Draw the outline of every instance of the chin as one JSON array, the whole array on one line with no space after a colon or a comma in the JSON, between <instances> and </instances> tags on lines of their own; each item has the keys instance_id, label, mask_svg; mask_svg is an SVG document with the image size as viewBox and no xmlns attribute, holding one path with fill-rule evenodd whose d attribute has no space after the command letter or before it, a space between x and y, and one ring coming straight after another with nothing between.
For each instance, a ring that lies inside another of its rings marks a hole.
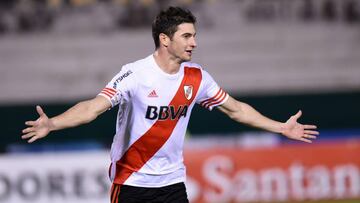
<instances>
[{"instance_id":1,"label":"chin","mask_svg":"<svg viewBox=\"0 0 360 203\"><path fill-rule=\"evenodd\" d=\"M185 62L191 61L192 57L190 56L187 57L183 57L185 58L181 59Z\"/></svg>"},{"instance_id":2,"label":"chin","mask_svg":"<svg viewBox=\"0 0 360 203\"><path fill-rule=\"evenodd\" d=\"M182 62L187 62L191 61L192 57L188 55L184 55L186 56L179 57L179 58L182 64Z\"/></svg>"}]
</instances>

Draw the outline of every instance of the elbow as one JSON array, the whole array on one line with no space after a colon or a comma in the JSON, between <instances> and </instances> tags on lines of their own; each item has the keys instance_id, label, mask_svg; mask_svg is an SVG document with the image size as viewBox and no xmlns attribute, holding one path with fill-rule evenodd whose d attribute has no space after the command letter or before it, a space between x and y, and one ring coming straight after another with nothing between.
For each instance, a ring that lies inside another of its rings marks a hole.
<instances>
[{"instance_id":1,"label":"elbow","mask_svg":"<svg viewBox=\"0 0 360 203\"><path fill-rule=\"evenodd\" d=\"M228 117L233 120L237 121L239 118L237 117L239 117L237 113L235 112L230 112L229 114L228 112Z\"/></svg>"},{"instance_id":2,"label":"elbow","mask_svg":"<svg viewBox=\"0 0 360 203\"><path fill-rule=\"evenodd\" d=\"M229 118L235 121L240 123L244 123L245 121L241 111L235 111L237 112L232 112L228 113Z\"/></svg>"},{"instance_id":3,"label":"elbow","mask_svg":"<svg viewBox=\"0 0 360 203\"><path fill-rule=\"evenodd\" d=\"M230 118L235 121L237 122L244 123L245 121L244 119L246 118L243 106L242 107L242 103L238 102L237 101L235 110L228 113L229 118Z\"/></svg>"},{"instance_id":4,"label":"elbow","mask_svg":"<svg viewBox=\"0 0 360 203\"><path fill-rule=\"evenodd\" d=\"M89 113L89 115L87 115L83 121L84 121L84 124L90 123L91 122L97 118L97 115L93 113Z\"/></svg>"}]
</instances>

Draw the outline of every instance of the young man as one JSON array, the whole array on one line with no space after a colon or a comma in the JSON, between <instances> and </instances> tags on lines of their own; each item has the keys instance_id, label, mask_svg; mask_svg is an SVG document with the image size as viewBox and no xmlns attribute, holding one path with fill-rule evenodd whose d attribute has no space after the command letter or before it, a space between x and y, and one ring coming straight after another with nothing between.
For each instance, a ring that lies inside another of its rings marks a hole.
<instances>
[{"instance_id":1,"label":"young man","mask_svg":"<svg viewBox=\"0 0 360 203\"><path fill-rule=\"evenodd\" d=\"M184 183L186 173L182 155L184 138L192 108L196 102L211 111L215 106L221 111L237 122L276 133L280 133L289 138L311 143L311 139L315 139L318 134L314 125L302 125L296 121L301 115L300 111L284 123L278 122L265 117L249 105L234 99L218 86L211 76L197 64L189 62L196 47L195 17L189 11L176 7L171 7L159 13L152 25L152 32L156 48L154 53L145 58L123 66L121 70L95 98L77 104L65 112L52 118L48 118L39 105L35 108L40 116L36 121L27 121L28 128L24 129L22 139L28 139L29 143L46 136L52 131L77 126L91 121L108 109L119 105L116 130L111 149L111 159L110 176L113 183L111 191L111 202L163 202L176 203L188 202Z\"/></svg>"}]
</instances>

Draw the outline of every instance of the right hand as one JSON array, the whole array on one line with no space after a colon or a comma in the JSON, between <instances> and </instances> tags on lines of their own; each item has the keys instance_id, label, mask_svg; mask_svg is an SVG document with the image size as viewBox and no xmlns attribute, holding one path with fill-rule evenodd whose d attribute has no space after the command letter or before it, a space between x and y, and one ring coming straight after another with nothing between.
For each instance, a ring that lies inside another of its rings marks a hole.
<instances>
[{"instance_id":1,"label":"right hand","mask_svg":"<svg viewBox=\"0 0 360 203\"><path fill-rule=\"evenodd\" d=\"M37 113L39 114L39 118L35 121L26 121L25 123L28 127L22 131L23 134L21 138L24 139L28 139L28 143L31 143L38 139L42 138L48 135L51 130L52 125L51 121L43 111L41 107L40 106L36 106Z\"/></svg>"}]
</instances>

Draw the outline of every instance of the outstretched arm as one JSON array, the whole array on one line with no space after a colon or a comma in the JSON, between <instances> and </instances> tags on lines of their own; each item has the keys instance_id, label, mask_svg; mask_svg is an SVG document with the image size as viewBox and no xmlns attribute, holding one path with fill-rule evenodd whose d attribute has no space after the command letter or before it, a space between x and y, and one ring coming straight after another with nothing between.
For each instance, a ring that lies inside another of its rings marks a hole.
<instances>
[{"instance_id":1,"label":"outstretched arm","mask_svg":"<svg viewBox=\"0 0 360 203\"><path fill-rule=\"evenodd\" d=\"M303 141L308 143L312 143L311 139L316 139L316 136L320 133L315 129L318 128L314 125L304 125L297 122L297 119L301 117L302 112L300 111L296 114L292 116L284 123L279 122L273 120L266 117L261 114L248 104L238 101L233 98L229 96L229 98L223 105L219 106L219 110L226 114L231 118L236 121L254 127L273 132L282 134L287 137L291 139Z\"/></svg>"},{"instance_id":2,"label":"outstretched arm","mask_svg":"<svg viewBox=\"0 0 360 203\"><path fill-rule=\"evenodd\" d=\"M35 121L26 121L25 123L28 127L22 131L22 139L28 139L28 142L31 143L38 139L42 138L48 135L52 131L78 126L82 124L88 123L94 120L98 116L112 106L106 98L98 96L93 99L80 102L63 113L57 116L50 118L46 115L40 106L36 106L36 109L40 117Z\"/></svg>"}]
</instances>

